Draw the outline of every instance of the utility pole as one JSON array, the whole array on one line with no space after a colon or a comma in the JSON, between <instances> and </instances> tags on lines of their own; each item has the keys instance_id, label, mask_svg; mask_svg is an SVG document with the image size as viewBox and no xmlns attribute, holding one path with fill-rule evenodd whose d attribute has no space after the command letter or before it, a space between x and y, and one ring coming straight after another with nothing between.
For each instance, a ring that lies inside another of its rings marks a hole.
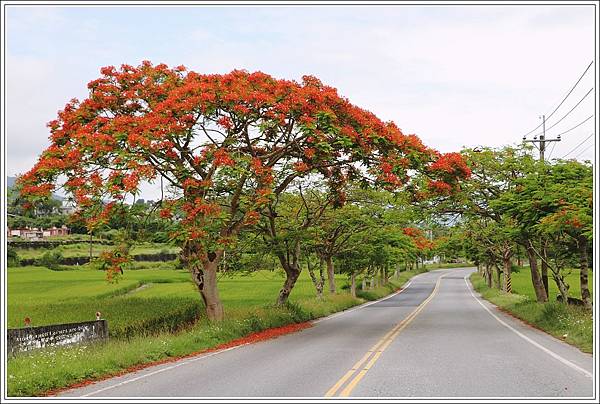
<instances>
[{"instance_id":1,"label":"utility pole","mask_svg":"<svg viewBox=\"0 0 600 404\"><path fill-rule=\"evenodd\" d=\"M529 142L534 144L539 143L538 149L540 154L539 160L543 163L545 162L545 157L546 143L553 142L557 142L561 141L560 135L553 139L546 139L545 132L545 115L542 115L543 123L542 121L543 129L538 141L537 136L536 136L531 140L527 140L525 136L523 138L523 142ZM547 259L546 241L542 238L540 241L542 251L541 272L542 282L544 286L546 297L549 298L548 272Z\"/></svg>"},{"instance_id":2,"label":"utility pole","mask_svg":"<svg viewBox=\"0 0 600 404\"><path fill-rule=\"evenodd\" d=\"M523 138L523 142L527 142L537 144L535 143L539 143L539 148L536 144L540 153L540 161L545 162L545 157L546 143L553 142L557 142L561 141L560 135L553 139L546 139L545 132L545 115L542 115L543 123L542 121L543 129L542 133L538 139L535 135L533 139L529 140L524 136Z\"/></svg>"}]
</instances>

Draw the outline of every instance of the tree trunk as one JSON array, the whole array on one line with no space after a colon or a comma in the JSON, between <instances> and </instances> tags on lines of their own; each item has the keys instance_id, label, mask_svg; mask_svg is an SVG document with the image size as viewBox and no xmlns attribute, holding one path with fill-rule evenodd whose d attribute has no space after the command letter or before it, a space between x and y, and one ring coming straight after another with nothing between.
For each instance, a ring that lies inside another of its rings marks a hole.
<instances>
[{"instance_id":1,"label":"tree trunk","mask_svg":"<svg viewBox=\"0 0 600 404\"><path fill-rule=\"evenodd\" d=\"M503 258L503 262L504 282L504 286L503 290L508 293L511 293L512 289L511 284L511 274L512 266L511 259L510 255L505 254Z\"/></svg>"},{"instance_id":2,"label":"tree trunk","mask_svg":"<svg viewBox=\"0 0 600 404\"><path fill-rule=\"evenodd\" d=\"M543 259L541 261L541 277L544 288L546 295L547 298L549 298L549 291L548 276L547 253L547 249L545 245L544 245L542 249L542 255Z\"/></svg>"},{"instance_id":3,"label":"tree trunk","mask_svg":"<svg viewBox=\"0 0 600 404\"><path fill-rule=\"evenodd\" d=\"M307 262L307 266L310 277L315 287L317 293L317 297L320 299L322 298L323 286L323 282L318 279L310 262L310 260L308 257Z\"/></svg>"},{"instance_id":4,"label":"tree trunk","mask_svg":"<svg viewBox=\"0 0 600 404\"><path fill-rule=\"evenodd\" d=\"M561 273L555 273L553 270L553 278L558 288L564 304L568 304L568 291L569 287L564 281L564 277L559 274Z\"/></svg>"},{"instance_id":5,"label":"tree trunk","mask_svg":"<svg viewBox=\"0 0 600 404\"><path fill-rule=\"evenodd\" d=\"M294 247L289 250L287 255L283 253L279 253L278 256L280 263L286 274L286 279L277 299L277 305L281 306L286 304L290 294L301 272L301 268L299 264L300 250L300 242L296 240Z\"/></svg>"},{"instance_id":6,"label":"tree trunk","mask_svg":"<svg viewBox=\"0 0 600 404\"><path fill-rule=\"evenodd\" d=\"M351 275L351 288L350 286L351 296L354 298L356 298L356 277L354 272L352 272Z\"/></svg>"},{"instance_id":7,"label":"tree trunk","mask_svg":"<svg viewBox=\"0 0 600 404\"><path fill-rule=\"evenodd\" d=\"M588 262L587 241L584 237L580 237L578 241L578 245L580 258L580 280L581 298L584 303L585 307L591 309L592 307L592 303L591 296L588 283Z\"/></svg>"},{"instance_id":8,"label":"tree trunk","mask_svg":"<svg viewBox=\"0 0 600 404\"><path fill-rule=\"evenodd\" d=\"M210 321L221 321L224 317L224 312L223 305L220 299L217 284L217 269L223 255L223 251L211 252L205 255L201 253L201 248L194 242L189 242L182 248L182 260L189 270L192 276L192 279L198 290L205 305L206 312L207 316Z\"/></svg>"},{"instance_id":9,"label":"tree trunk","mask_svg":"<svg viewBox=\"0 0 600 404\"><path fill-rule=\"evenodd\" d=\"M502 288L502 280L501 282L502 276L502 272L499 266L495 263L494 265L496 272L496 288L501 290Z\"/></svg>"},{"instance_id":10,"label":"tree trunk","mask_svg":"<svg viewBox=\"0 0 600 404\"><path fill-rule=\"evenodd\" d=\"M300 268L296 266L292 265L285 265L284 270L286 273L286 279L282 288L279 293L277 301L277 306L282 306L286 304L288 300L290 294L300 274Z\"/></svg>"},{"instance_id":11,"label":"tree trunk","mask_svg":"<svg viewBox=\"0 0 600 404\"><path fill-rule=\"evenodd\" d=\"M484 271L487 286L490 288L492 288L492 274L491 269L489 264L485 264L485 273Z\"/></svg>"},{"instance_id":12,"label":"tree trunk","mask_svg":"<svg viewBox=\"0 0 600 404\"><path fill-rule=\"evenodd\" d=\"M335 294L336 292L334 267L333 261L331 256L326 256L325 259L327 267L327 273L329 288L329 290L331 294Z\"/></svg>"},{"instance_id":13,"label":"tree trunk","mask_svg":"<svg viewBox=\"0 0 600 404\"><path fill-rule=\"evenodd\" d=\"M534 248L528 245L526 249L528 257L530 266L531 276L532 282L536 296L537 302L543 303L548 301L547 294L542 281L539 271L538 272L537 258L533 249Z\"/></svg>"},{"instance_id":14,"label":"tree trunk","mask_svg":"<svg viewBox=\"0 0 600 404\"><path fill-rule=\"evenodd\" d=\"M204 267L203 282L204 283L201 289L197 282L197 285L205 303L208 319L211 321L221 321L224 317L224 310L222 302L221 302L217 286L217 269L220 259L212 262Z\"/></svg>"},{"instance_id":15,"label":"tree trunk","mask_svg":"<svg viewBox=\"0 0 600 404\"><path fill-rule=\"evenodd\" d=\"M366 279L364 276L362 280L361 290L363 290L363 291L367 289L367 284Z\"/></svg>"}]
</instances>

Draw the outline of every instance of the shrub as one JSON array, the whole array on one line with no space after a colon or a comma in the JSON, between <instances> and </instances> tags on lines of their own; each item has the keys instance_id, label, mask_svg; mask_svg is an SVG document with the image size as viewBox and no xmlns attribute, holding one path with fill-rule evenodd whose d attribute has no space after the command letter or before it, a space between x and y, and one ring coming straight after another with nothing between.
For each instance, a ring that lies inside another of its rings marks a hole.
<instances>
[{"instance_id":1,"label":"shrub","mask_svg":"<svg viewBox=\"0 0 600 404\"><path fill-rule=\"evenodd\" d=\"M15 267L20 266L20 258L17 253L13 248L9 246L7 249L7 266L10 267Z\"/></svg>"},{"instance_id":2,"label":"shrub","mask_svg":"<svg viewBox=\"0 0 600 404\"><path fill-rule=\"evenodd\" d=\"M110 230L100 233L100 238L109 240L113 241L117 240L118 237L120 233L120 230L116 229L110 229Z\"/></svg>"},{"instance_id":3,"label":"shrub","mask_svg":"<svg viewBox=\"0 0 600 404\"><path fill-rule=\"evenodd\" d=\"M169 241L169 236L168 232L160 231L156 231L158 232L153 233L152 237L152 241L156 243L165 243Z\"/></svg>"},{"instance_id":4,"label":"shrub","mask_svg":"<svg viewBox=\"0 0 600 404\"><path fill-rule=\"evenodd\" d=\"M51 250L44 253L43 257L36 259L36 265L43 266L48 268L52 270L62 270L61 263L63 259L63 254L59 251L55 250Z\"/></svg>"}]
</instances>

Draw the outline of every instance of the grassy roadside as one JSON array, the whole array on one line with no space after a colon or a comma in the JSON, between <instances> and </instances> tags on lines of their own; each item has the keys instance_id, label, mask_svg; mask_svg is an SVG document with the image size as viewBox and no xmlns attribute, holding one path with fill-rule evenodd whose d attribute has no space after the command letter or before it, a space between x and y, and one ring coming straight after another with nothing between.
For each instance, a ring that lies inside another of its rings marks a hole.
<instances>
[{"instance_id":1,"label":"grassy roadside","mask_svg":"<svg viewBox=\"0 0 600 404\"><path fill-rule=\"evenodd\" d=\"M584 352L591 353L593 349L593 324L592 313L580 307L564 305L555 301L551 301L545 304L537 303L533 297L528 295L515 293L509 294L495 288L489 288L481 276L476 272L469 277L475 290L480 293L482 297L496 305L502 309L536 327L568 343L577 347Z\"/></svg>"},{"instance_id":2,"label":"grassy roadside","mask_svg":"<svg viewBox=\"0 0 600 404\"><path fill-rule=\"evenodd\" d=\"M261 288L259 279L236 279L231 282L254 282L253 289L248 287L238 290L237 295L229 295L224 289L223 300L226 306L227 320L217 324L211 324L202 316L196 323L177 333L162 332L152 335L140 335L129 338L114 338L103 344L82 345L42 350L18 356L7 362L8 396L39 396L51 390L58 389L88 380L93 380L117 374L131 367L182 356L218 346L263 330L306 321L341 311L365 302L386 296L414 276L425 270L401 272L399 278L391 280L390 284L359 294L359 298L352 298L347 291L341 290L337 295L327 295L322 299L314 298L314 292L308 295L302 290L312 286L305 282L292 292L291 301L287 307L277 308L264 302L265 288ZM149 288L139 294L155 294L158 288ZM161 286L178 288L178 284L166 284ZM168 290L162 290L161 296L169 296ZM276 295L267 294L269 301ZM172 291L180 296L181 290ZM251 296L254 291L261 296ZM262 282L269 283L270 278ZM276 284L281 284L278 278Z\"/></svg>"}]
</instances>

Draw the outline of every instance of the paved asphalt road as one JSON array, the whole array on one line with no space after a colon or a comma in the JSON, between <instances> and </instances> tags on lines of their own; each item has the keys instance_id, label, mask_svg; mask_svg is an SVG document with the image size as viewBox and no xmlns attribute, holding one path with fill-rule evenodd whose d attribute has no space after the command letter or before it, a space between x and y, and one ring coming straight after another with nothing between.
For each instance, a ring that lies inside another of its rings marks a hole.
<instances>
[{"instance_id":1,"label":"paved asphalt road","mask_svg":"<svg viewBox=\"0 0 600 404\"><path fill-rule=\"evenodd\" d=\"M379 302L362 306L317 322L311 328L275 339L154 367L66 392L61 396L116 397L321 397L328 396L383 397L591 397L593 393L593 358L562 342L527 326L500 312L488 303L478 299L465 279L474 269L464 268L429 272L415 277L402 292Z\"/></svg>"}]
</instances>

